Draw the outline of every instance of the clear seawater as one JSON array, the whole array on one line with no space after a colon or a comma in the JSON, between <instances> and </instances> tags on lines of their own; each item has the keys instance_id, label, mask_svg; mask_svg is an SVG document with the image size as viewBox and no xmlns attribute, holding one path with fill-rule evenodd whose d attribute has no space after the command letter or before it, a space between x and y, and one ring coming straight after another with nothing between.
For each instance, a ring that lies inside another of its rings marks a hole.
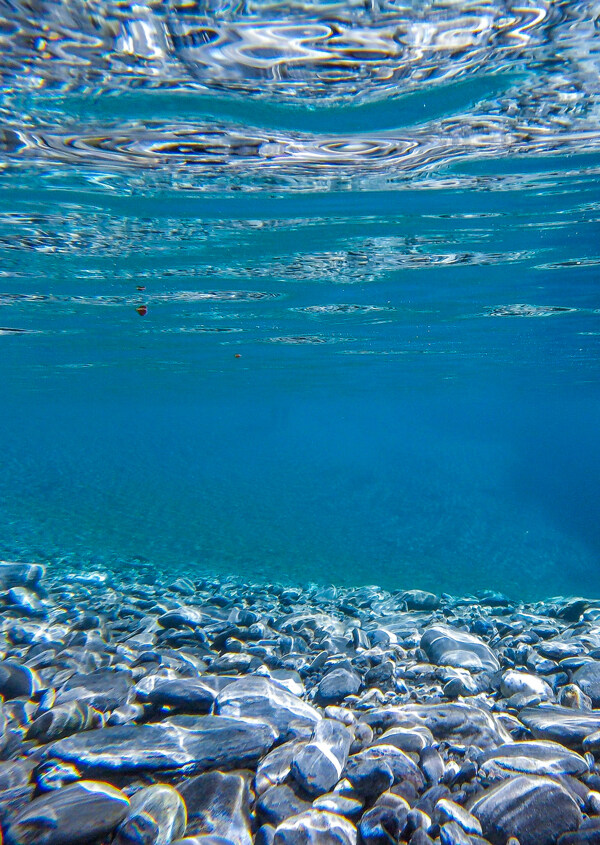
<instances>
[{"instance_id":1,"label":"clear seawater","mask_svg":"<svg viewBox=\"0 0 600 845\"><path fill-rule=\"evenodd\" d=\"M600 8L596 2L324 2L151 2L0 0L0 557L131 572L146 561L166 571L235 573L251 580L364 584L465 593L490 587L517 597L600 593Z\"/></svg>"}]
</instances>

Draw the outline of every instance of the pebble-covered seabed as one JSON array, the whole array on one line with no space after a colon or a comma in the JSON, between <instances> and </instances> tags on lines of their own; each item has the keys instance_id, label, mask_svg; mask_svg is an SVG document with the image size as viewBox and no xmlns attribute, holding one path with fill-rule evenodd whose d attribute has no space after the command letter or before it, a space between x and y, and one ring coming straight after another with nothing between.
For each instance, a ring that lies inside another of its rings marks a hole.
<instances>
[{"instance_id":1,"label":"pebble-covered seabed","mask_svg":"<svg viewBox=\"0 0 600 845\"><path fill-rule=\"evenodd\" d=\"M126 845L304 845L386 845L390 843L472 845L573 845L600 841L600 601L558 598L525 604L491 592L460 598L412 590L390 593L373 586L354 589L248 584L233 578L170 576L160 573L67 572L30 563L1 563L2 599L0 821L8 845L88 843Z\"/></svg>"}]
</instances>

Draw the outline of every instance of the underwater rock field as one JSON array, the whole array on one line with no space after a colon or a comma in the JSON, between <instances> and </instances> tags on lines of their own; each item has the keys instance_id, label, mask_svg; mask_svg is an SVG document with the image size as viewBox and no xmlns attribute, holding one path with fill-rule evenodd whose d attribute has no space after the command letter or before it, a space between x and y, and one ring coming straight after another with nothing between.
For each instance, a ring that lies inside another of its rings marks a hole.
<instances>
[{"instance_id":1,"label":"underwater rock field","mask_svg":"<svg viewBox=\"0 0 600 845\"><path fill-rule=\"evenodd\" d=\"M5 844L14 845L109 845L387 845L393 843L460 845L576 845L600 842L600 601L559 598L525 604L491 591L461 598L412 590L390 593L373 586L349 589L244 583L240 578L172 577L165 573L68 572L31 563L1 563L0 568L2 656L0 663L0 823Z\"/></svg>"}]
</instances>

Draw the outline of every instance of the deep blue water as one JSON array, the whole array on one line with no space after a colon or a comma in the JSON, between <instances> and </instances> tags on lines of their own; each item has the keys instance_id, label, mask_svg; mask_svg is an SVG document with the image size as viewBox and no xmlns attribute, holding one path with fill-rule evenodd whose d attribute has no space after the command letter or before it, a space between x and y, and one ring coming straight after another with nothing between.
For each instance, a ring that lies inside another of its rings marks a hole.
<instances>
[{"instance_id":1,"label":"deep blue water","mask_svg":"<svg viewBox=\"0 0 600 845\"><path fill-rule=\"evenodd\" d=\"M492 587L520 597L600 592L600 165L598 28L587 4L415 5L411 12L389 5L325 13L321 6L290 7L286 16L268 5L183 7L64 5L47 2L33 21L25 8L0 4L5 44L0 131L0 555L129 570L148 560L160 568L241 573L246 578L412 587L460 593Z\"/></svg>"}]
</instances>

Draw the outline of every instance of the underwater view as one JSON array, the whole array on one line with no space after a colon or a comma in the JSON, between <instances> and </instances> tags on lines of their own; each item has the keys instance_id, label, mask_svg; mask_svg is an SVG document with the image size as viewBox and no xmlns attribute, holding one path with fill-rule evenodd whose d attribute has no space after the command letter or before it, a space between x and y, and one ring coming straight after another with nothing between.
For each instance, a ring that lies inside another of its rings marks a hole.
<instances>
[{"instance_id":1,"label":"underwater view","mask_svg":"<svg viewBox=\"0 0 600 845\"><path fill-rule=\"evenodd\" d=\"M13 845L578 845L600 843L600 4L594 0L346 0L0 0L0 841Z\"/></svg>"}]
</instances>

